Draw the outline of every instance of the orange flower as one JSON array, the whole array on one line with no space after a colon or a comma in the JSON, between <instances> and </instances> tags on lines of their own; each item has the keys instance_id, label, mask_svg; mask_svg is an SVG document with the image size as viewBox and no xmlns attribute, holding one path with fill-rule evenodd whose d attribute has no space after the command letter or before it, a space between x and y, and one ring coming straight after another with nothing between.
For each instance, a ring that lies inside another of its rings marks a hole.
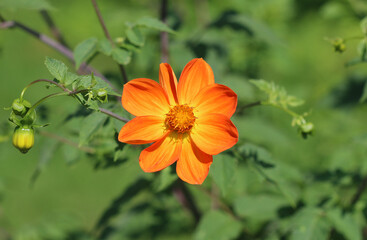
<instances>
[{"instance_id":1,"label":"orange flower","mask_svg":"<svg viewBox=\"0 0 367 240\"><path fill-rule=\"evenodd\" d=\"M139 158L140 167L146 172L154 172L162 170L177 161L176 170L179 177L190 184L201 184L205 179L209 171L210 166L213 160L212 156L232 147L238 140L238 131L230 119L235 111L237 104L237 95L229 88L223 85L215 84L214 77L211 67L202 59L197 58L190 61L184 68L178 84L175 74L169 64L165 63L160 64L159 84L151 79L140 78L132 80L125 85L122 96L122 104L125 109L136 117L123 126L118 137L119 141L131 144L138 144L155 143L142 151Z\"/></svg>"}]
</instances>

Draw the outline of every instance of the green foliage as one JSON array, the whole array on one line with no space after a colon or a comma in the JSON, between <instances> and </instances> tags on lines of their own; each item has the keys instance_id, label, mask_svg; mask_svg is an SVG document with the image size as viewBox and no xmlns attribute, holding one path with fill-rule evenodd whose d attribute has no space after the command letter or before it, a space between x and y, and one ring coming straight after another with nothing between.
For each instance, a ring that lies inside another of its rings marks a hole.
<instances>
[{"instance_id":1,"label":"green foliage","mask_svg":"<svg viewBox=\"0 0 367 240\"><path fill-rule=\"evenodd\" d=\"M79 133L79 145L82 145L88 142L93 134L96 132L97 128L98 128L106 121L107 117L106 115L101 114L97 112L91 114L83 120L83 123Z\"/></svg>"},{"instance_id":2,"label":"green foliage","mask_svg":"<svg viewBox=\"0 0 367 240\"><path fill-rule=\"evenodd\" d=\"M145 17L141 18L135 23L136 26L140 26L165 32L174 33L174 31L169 27L161 21L155 18Z\"/></svg>"},{"instance_id":3,"label":"green foliage","mask_svg":"<svg viewBox=\"0 0 367 240\"><path fill-rule=\"evenodd\" d=\"M62 62L58 60L52 58L46 57L45 64L47 68L52 75L55 79L62 83L68 82L70 85L70 80L66 81L66 79L68 76L68 67ZM73 78L73 76L69 76L72 78Z\"/></svg>"},{"instance_id":4,"label":"green foliage","mask_svg":"<svg viewBox=\"0 0 367 240\"><path fill-rule=\"evenodd\" d=\"M294 216L292 223L292 231L290 239L295 240L301 240L322 239L327 239L329 234L330 229L330 225L327 221L325 214L322 210L315 208L304 208L298 213Z\"/></svg>"},{"instance_id":5,"label":"green foliage","mask_svg":"<svg viewBox=\"0 0 367 240\"><path fill-rule=\"evenodd\" d=\"M124 65L128 64L131 60L131 52L128 51L123 49L118 48L114 48L113 50L112 48L112 58L118 63Z\"/></svg>"},{"instance_id":6,"label":"green foliage","mask_svg":"<svg viewBox=\"0 0 367 240\"><path fill-rule=\"evenodd\" d=\"M213 239L214 240L224 240L235 239L240 233L242 228L241 224L227 215L223 212L219 211L208 211L203 217L196 230L194 239L197 240Z\"/></svg>"},{"instance_id":7,"label":"green foliage","mask_svg":"<svg viewBox=\"0 0 367 240\"><path fill-rule=\"evenodd\" d=\"M228 189L230 189L234 181L234 173L237 166L237 160L233 157L227 154L221 154L217 156L216 156L211 168L210 174L212 175L214 180L218 186L223 196L227 194Z\"/></svg>"},{"instance_id":8,"label":"green foliage","mask_svg":"<svg viewBox=\"0 0 367 240\"><path fill-rule=\"evenodd\" d=\"M66 45L73 46L77 73L72 70L72 64L47 57L45 63L50 75L40 61L47 55L62 58L20 28L1 29L0 50L0 98L4 106L10 106L10 119L19 125L29 121L35 125L35 110L28 119L23 119L37 100L55 93L63 97L42 102L37 108L37 124L53 123L45 130L35 130L35 145L25 157L10 145L14 126L5 122L9 112L0 113L5 123L0 125L0 150L2 154L0 172L0 203L4 210L0 222L0 239L126 240L135 239L239 239L258 240L322 239L358 240L364 238L363 231L366 224L366 192L357 193L366 182L367 166L365 159L367 139L365 123L367 91L366 52L366 19L360 19L367 14L365 1L332 2L278 0L272 1L224 1L214 0L207 3L200 1L186 1L168 4L166 24L147 15L158 16L159 6L138 1L128 1L121 7L120 1L97 1L113 41L103 37L91 5L83 1L57 2L57 12L49 12L55 25L67 41ZM239 142L231 149L214 157L208 177L202 186L184 184L177 176L175 164L157 173L144 173L139 166L139 155L149 144L140 146L121 143L117 139L124 122L106 115L99 110L103 108L127 119L134 118L121 107L122 81L116 63L123 64L129 79L144 77L157 80L161 55L160 31L177 34L169 35L169 62L178 76L187 62L194 57L203 57L213 69L216 82L231 87L238 96L238 108L232 119L239 132ZM57 41L61 41L36 12L23 11L29 9L49 9L50 5L46 1L0 0L1 15L8 21L14 20L51 37ZM38 78L49 78L46 88L36 88L44 83L29 87L22 99L19 95L20 89ZM304 141L295 134L290 125L296 126L302 136L308 136L317 128L315 136ZM87 74L91 68L90 63L98 72ZM328 39L325 44L324 36L342 36ZM85 40L78 44L75 37ZM345 69L343 63L352 67ZM31 180L32 189L27 188Z\"/></svg>"},{"instance_id":9,"label":"green foliage","mask_svg":"<svg viewBox=\"0 0 367 240\"><path fill-rule=\"evenodd\" d=\"M87 39L77 45L74 50L74 57L75 61L76 69L79 69L80 65L84 62L91 58L97 51L98 42L97 38L91 38Z\"/></svg>"}]
</instances>

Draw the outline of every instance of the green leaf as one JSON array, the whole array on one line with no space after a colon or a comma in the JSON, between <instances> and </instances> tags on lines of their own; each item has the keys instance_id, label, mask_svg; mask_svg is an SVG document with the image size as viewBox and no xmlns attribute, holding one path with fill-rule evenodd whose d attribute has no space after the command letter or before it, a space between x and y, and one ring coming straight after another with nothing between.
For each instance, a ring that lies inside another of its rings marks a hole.
<instances>
[{"instance_id":1,"label":"green leaf","mask_svg":"<svg viewBox=\"0 0 367 240\"><path fill-rule=\"evenodd\" d=\"M253 84L259 89L264 92L269 94L270 93L273 91L274 87L273 85L272 87L272 84L264 80L260 79L261 80L249 80L249 82Z\"/></svg>"},{"instance_id":2,"label":"green leaf","mask_svg":"<svg viewBox=\"0 0 367 240\"><path fill-rule=\"evenodd\" d=\"M343 215L340 209L333 209L327 212L327 214L328 219L329 219L336 230L344 235L347 239L352 240L362 240L362 237L361 232L357 223L349 213L347 213Z\"/></svg>"},{"instance_id":3,"label":"green leaf","mask_svg":"<svg viewBox=\"0 0 367 240\"><path fill-rule=\"evenodd\" d=\"M145 17L140 19L136 22L136 25L145 27L157 30L172 33L176 33L164 23L156 18Z\"/></svg>"},{"instance_id":4,"label":"green leaf","mask_svg":"<svg viewBox=\"0 0 367 240\"><path fill-rule=\"evenodd\" d=\"M33 173L31 177L31 184L34 184L42 172L46 167L48 163L52 160L55 152L60 145L58 141L52 140L46 140L48 141L44 142L42 147L39 161L36 168Z\"/></svg>"},{"instance_id":5,"label":"green leaf","mask_svg":"<svg viewBox=\"0 0 367 240\"><path fill-rule=\"evenodd\" d=\"M361 103L366 101L367 99L367 80L364 85L364 87L362 95L360 99L360 101Z\"/></svg>"},{"instance_id":6,"label":"green leaf","mask_svg":"<svg viewBox=\"0 0 367 240\"><path fill-rule=\"evenodd\" d=\"M64 81L65 86L71 85L72 84L78 80L79 78L79 76L73 73L69 72L68 71L65 77L65 83Z\"/></svg>"},{"instance_id":7,"label":"green leaf","mask_svg":"<svg viewBox=\"0 0 367 240\"><path fill-rule=\"evenodd\" d=\"M283 206L288 206L288 201L284 198L280 196L276 195L266 194L261 194L259 195L253 195L238 197L234 202L234 209L237 214L242 217L247 217L250 219L254 219L262 221L270 220L271 219L276 218L278 209Z\"/></svg>"},{"instance_id":8,"label":"green leaf","mask_svg":"<svg viewBox=\"0 0 367 240\"><path fill-rule=\"evenodd\" d=\"M223 196L227 195L227 191L232 185L234 180L235 174L237 167L237 163L236 159L232 157L227 154L220 154L216 156L215 155L215 160L213 162L210 169L210 173L213 179L218 186Z\"/></svg>"},{"instance_id":9,"label":"green leaf","mask_svg":"<svg viewBox=\"0 0 367 240\"><path fill-rule=\"evenodd\" d=\"M367 17L366 17L362 19L360 24L362 32L366 35L367 35Z\"/></svg>"},{"instance_id":10,"label":"green leaf","mask_svg":"<svg viewBox=\"0 0 367 240\"><path fill-rule=\"evenodd\" d=\"M123 49L118 48L114 48L112 51L112 58L117 62L120 64L124 65L128 64L131 60L131 52L128 51Z\"/></svg>"},{"instance_id":11,"label":"green leaf","mask_svg":"<svg viewBox=\"0 0 367 240\"><path fill-rule=\"evenodd\" d=\"M80 43L75 47L74 52L74 57L76 65L76 69L80 69L79 68L82 62L85 62L96 53L98 45L98 41L97 38L93 38L95 37L87 39L86 40Z\"/></svg>"},{"instance_id":12,"label":"green leaf","mask_svg":"<svg viewBox=\"0 0 367 240\"><path fill-rule=\"evenodd\" d=\"M366 60L367 50L367 43L366 39L362 39L358 45L357 50L360 57L361 62Z\"/></svg>"},{"instance_id":13,"label":"green leaf","mask_svg":"<svg viewBox=\"0 0 367 240\"><path fill-rule=\"evenodd\" d=\"M64 83L68 72L68 67L62 62L58 60L48 57L46 57L45 64L51 74L51 75L62 83Z\"/></svg>"},{"instance_id":14,"label":"green leaf","mask_svg":"<svg viewBox=\"0 0 367 240\"><path fill-rule=\"evenodd\" d=\"M80 158L81 153L79 149L75 147L70 146L66 144L64 144L61 146L61 150L63 153L65 162L70 165L73 164L79 160Z\"/></svg>"},{"instance_id":15,"label":"green leaf","mask_svg":"<svg viewBox=\"0 0 367 240\"><path fill-rule=\"evenodd\" d=\"M100 112L93 112L83 120L80 131L79 136L79 145L83 145L89 141L93 134L105 121L107 119L107 115L99 113Z\"/></svg>"},{"instance_id":16,"label":"green leaf","mask_svg":"<svg viewBox=\"0 0 367 240\"><path fill-rule=\"evenodd\" d=\"M240 223L224 213L219 211L208 211L202 218L194 234L194 240L206 240L208 239L213 240L224 240L235 239L240 233L242 227Z\"/></svg>"},{"instance_id":17,"label":"green leaf","mask_svg":"<svg viewBox=\"0 0 367 240\"><path fill-rule=\"evenodd\" d=\"M301 210L296 214L292 220L293 225L292 226L292 232L289 240L304 240L327 239L331 229L331 227L329 223L324 215L323 211L319 209L311 207L308 207Z\"/></svg>"},{"instance_id":18,"label":"green leaf","mask_svg":"<svg viewBox=\"0 0 367 240\"><path fill-rule=\"evenodd\" d=\"M0 3L0 9L5 10L5 9L12 10L26 9L29 10L52 10L53 8L49 3L48 1L44 0L1 0Z\"/></svg>"},{"instance_id":19,"label":"green leaf","mask_svg":"<svg viewBox=\"0 0 367 240\"><path fill-rule=\"evenodd\" d=\"M288 105L292 107L296 107L304 104L304 100L298 98L294 96L287 96L286 103Z\"/></svg>"},{"instance_id":20,"label":"green leaf","mask_svg":"<svg viewBox=\"0 0 367 240\"><path fill-rule=\"evenodd\" d=\"M126 32L127 38L130 42L140 47L144 45L145 38L144 37L141 32L139 28L135 27L131 27L133 28L128 28Z\"/></svg>"},{"instance_id":21,"label":"green leaf","mask_svg":"<svg viewBox=\"0 0 367 240\"><path fill-rule=\"evenodd\" d=\"M113 47L111 43L108 39L105 38L99 41L99 51L108 56L109 56L113 53L112 52Z\"/></svg>"},{"instance_id":22,"label":"green leaf","mask_svg":"<svg viewBox=\"0 0 367 240\"><path fill-rule=\"evenodd\" d=\"M156 191L158 192L163 190L170 186L172 184L177 180L177 175L175 171L174 170L173 172L171 167L168 167L160 171L159 175L154 182L153 186L155 190Z\"/></svg>"}]
</instances>

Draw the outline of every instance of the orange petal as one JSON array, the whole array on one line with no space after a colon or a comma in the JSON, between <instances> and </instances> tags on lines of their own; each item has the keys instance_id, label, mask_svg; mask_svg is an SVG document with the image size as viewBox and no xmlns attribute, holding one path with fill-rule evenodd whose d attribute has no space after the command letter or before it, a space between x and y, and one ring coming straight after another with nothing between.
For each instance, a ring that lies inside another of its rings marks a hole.
<instances>
[{"instance_id":1,"label":"orange petal","mask_svg":"<svg viewBox=\"0 0 367 240\"><path fill-rule=\"evenodd\" d=\"M200 118L200 116L205 115L209 113L215 113L222 114L230 118L236 110L237 102L237 97L236 93L229 88L223 85L217 84L213 84L201 89L199 93L194 97L189 106L195 107L195 115Z\"/></svg>"},{"instance_id":2,"label":"orange petal","mask_svg":"<svg viewBox=\"0 0 367 240\"><path fill-rule=\"evenodd\" d=\"M203 152L193 143L188 140L183 140L182 149L181 154L177 162L176 169L178 175L182 180L191 184L202 184L207 176L209 171L209 168L213 160L213 157Z\"/></svg>"},{"instance_id":3,"label":"orange petal","mask_svg":"<svg viewBox=\"0 0 367 240\"><path fill-rule=\"evenodd\" d=\"M131 120L123 126L119 134L118 139L121 142L132 144L142 144L154 142L162 138L165 130L164 125L164 118L157 116L141 116L135 118Z\"/></svg>"},{"instance_id":4,"label":"orange petal","mask_svg":"<svg viewBox=\"0 0 367 240\"><path fill-rule=\"evenodd\" d=\"M122 96L122 104L125 109L132 114L136 116L157 115L161 116L169 112L169 105L167 96L162 87L156 82L150 79L140 78L129 81L126 85L125 83Z\"/></svg>"},{"instance_id":5,"label":"orange petal","mask_svg":"<svg viewBox=\"0 0 367 240\"><path fill-rule=\"evenodd\" d=\"M207 114L202 116L195 121L195 125L190 134L191 138L196 145L203 151L208 154L213 155L219 154L221 152L230 148L237 143L238 139L238 132L236 128L229 118L221 114Z\"/></svg>"},{"instance_id":6,"label":"orange petal","mask_svg":"<svg viewBox=\"0 0 367 240\"><path fill-rule=\"evenodd\" d=\"M175 75L171 67L168 63L162 63L160 64L159 77L159 81L161 85L166 92L169 100L170 105L174 105L178 104L177 93L177 80Z\"/></svg>"},{"instance_id":7,"label":"orange petal","mask_svg":"<svg viewBox=\"0 0 367 240\"><path fill-rule=\"evenodd\" d=\"M169 133L168 135L164 137L160 140L149 147L143 150L140 155L139 162L142 169L146 172L154 172L159 171L167 167L175 162L178 158L181 151L182 145L181 140L177 138L177 134L173 133Z\"/></svg>"},{"instance_id":8,"label":"orange petal","mask_svg":"<svg viewBox=\"0 0 367 240\"><path fill-rule=\"evenodd\" d=\"M178 86L178 99L180 104L188 104L196 95L202 88L208 86L206 85L214 84L214 75L212 70L210 66L201 58L197 58L192 60L186 65L181 74Z\"/></svg>"}]
</instances>

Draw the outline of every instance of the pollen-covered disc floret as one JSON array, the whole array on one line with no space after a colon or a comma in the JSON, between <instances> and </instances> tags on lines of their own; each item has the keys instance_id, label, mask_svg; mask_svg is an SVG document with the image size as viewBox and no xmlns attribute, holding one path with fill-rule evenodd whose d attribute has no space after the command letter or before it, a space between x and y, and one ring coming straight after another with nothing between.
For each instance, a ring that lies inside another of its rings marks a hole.
<instances>
[{"instance_id":1,"label":"pollen-covered disc floret","mask_svg":"<svg viewBox=\"0 0 367 240\"><path fill-rule=\"evenodd\" d=\"M193 126L196 118L193 112L193 108L186 104L184 105L177 105L170 109L169 113L166 114L166 117L165 122L168 129L182 133L189 131Z\"/></svg>"}]
</instances>

